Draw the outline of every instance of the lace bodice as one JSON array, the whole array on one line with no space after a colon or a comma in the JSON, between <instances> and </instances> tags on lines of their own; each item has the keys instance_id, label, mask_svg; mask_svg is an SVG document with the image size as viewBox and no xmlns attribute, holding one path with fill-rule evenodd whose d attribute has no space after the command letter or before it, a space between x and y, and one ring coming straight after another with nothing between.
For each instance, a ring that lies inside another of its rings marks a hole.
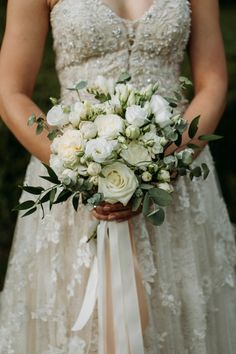
<instances>
[{"instance_id":1,"label":"lace bodice","mask_svg":"<svg viewBox=\"0 0 236 354\"><path fill-rule=\"evenodd\" d=\"M59 0L51 12L51 22L54 40L54 47L56 54L56 65L62 90L62 95L64 99L73 94L66 89L72 87L81 80L86 80L90 83L99 75L116 78L123 71L129 71L136 86L140 87L153 82L160 81L162 89L167 93L175 87L179 74L180 65L182 61L185 48L188 40L190 27L190 9L188 0L154 0L148 10L138 19L133 21L121 18L110 8L100 0Z\"/></svg>"}]
</instances>

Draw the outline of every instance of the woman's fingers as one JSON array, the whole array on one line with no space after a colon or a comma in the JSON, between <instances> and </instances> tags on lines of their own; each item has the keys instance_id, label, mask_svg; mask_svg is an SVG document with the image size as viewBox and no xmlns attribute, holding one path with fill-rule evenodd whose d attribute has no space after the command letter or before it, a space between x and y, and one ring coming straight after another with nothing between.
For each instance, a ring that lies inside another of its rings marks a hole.
<instances>
[{"instance_id":1,"label":"woman's fingers","mask_svg":"<svg viewBox=\"0 0 236 354\"><path fill-rule=\"evenodd\" d=\"M130 208L125 210L121 210L113 212L106 213L100 213L97 207L92 211L93 216L95 216L98 220L115 221L123 221L127 220L136 215L140 213L140 211L136 211L134 213Z\"/></svg>"},{"instance_id":2,"label":"woman's fingers","mask_svg":"<svg viewBox=\"0 0 236 354\"><path fill-rule=\"evenodd\" d=\"M96 211L101 214L105 214L106 215L112 212L123 210L130 210L131 208L131 206L129 205L124 206L122 203L118 203L112 204L108 203L104 203L104 204L99 205L96 207Z\"/></svg>"}]
</instances>

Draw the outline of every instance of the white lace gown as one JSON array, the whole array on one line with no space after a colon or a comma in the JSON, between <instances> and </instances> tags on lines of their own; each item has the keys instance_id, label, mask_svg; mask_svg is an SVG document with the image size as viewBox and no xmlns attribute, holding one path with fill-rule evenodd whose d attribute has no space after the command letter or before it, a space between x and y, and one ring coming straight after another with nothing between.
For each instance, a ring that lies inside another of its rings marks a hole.
<instances>
[{"instance_id":1,"label":"white lace gown","mask_svg":"<svg viewBox=\"0 0 236 354\"><path fill-rule=\"evenodd\" d=\"M154 227L140 215L133 219L135 238L142 279L147 295L149 314L149 324L144 333L145 354L234 354L236 349L236 295L234 266L236 262L236 255L233 233L224 202L218 188L212 156L206 147L197 160L207 162L211 172L206 182L199 180L192 183L182 176L176 184L173 204L168 208L166 222L160 227ZM29 217L18 220L4 290L1 295L0 326L0 354L73 354L98 353L98 333L97 308L84 330L72 333L71 329L81 307L90 268L95 252L95 243L85 241L96 226L96 222L85 207L76 213L68 202L53 208L42 220L40 212ZM57 59L56 64L61 86L62 99L66 102L73 100L73 94L68 89L84 78L91 84L98 74L116 78L122 70L131 72L133 84L138 87L159 81L164 94L170 94L177 83L184 51L189 37L191 21L191 10L188 0L154 0L152 5L138 20L132 21L120 18L100 0L59 0L51 12L51 22ZM35 185L43 184L38 176L44 174L44 169L37 159L32 158L27 170L26 182ZM29 197L23 194L22 200Z\"/></svg>"}]
</instances>

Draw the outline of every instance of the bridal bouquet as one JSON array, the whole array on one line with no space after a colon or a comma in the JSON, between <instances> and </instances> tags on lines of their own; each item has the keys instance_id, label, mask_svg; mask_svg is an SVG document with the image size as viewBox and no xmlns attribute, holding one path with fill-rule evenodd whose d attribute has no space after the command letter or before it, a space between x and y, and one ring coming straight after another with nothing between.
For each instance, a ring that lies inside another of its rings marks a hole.
<instances>
[{"instance_id":1,"label":"bridal bouquet","mask_svg":"<svg viewBox=\"0 0 236 354\"><path fill-rule=\"evenodd\" d=\"M172 199L171 194L174 189L172 181L172 177L187 175L191 180L195 177L207 177L209 170L205 163L193 167L193 160L194 150L199 147L190 143L182 150L178 151L183 134L186 130L191 140L198 130L199 116L193 119L190 126L180 112L179 106L182 96L181 91L190 83L188 79L181 77L179 81L179 87L172 97L163 97L160 93L158 84L147 86L140 90L136 90L129 82L130 76L124 72L117 81L99 76L93 86L89 88L85 81L81 81L73 88L69 89L78 93L78 99L71 106L60 103L55 99L51 99L54 105L47 114L46 119L32 115L28 122L29 126L36 124L36 133L40 134L45 127L49 132L48 137L52 140L50 166L45 165L48 175L42 177L53 184L47 189L25 185L21 189L38 196L33 200L25 201L17 206L16 210L27 210L23 216L31 214L41 207L44 211L44 203L49 202L50 208L55 204L63 202L70 198L76 211L80 203L96 206L104 201L111 203L121 202L124 206L132 202L132 209L137 210L141 208L144 215L155 225L163 223L165 215L163 208L170 204ZM176 151L172 154L166 156L165 151L172 144L176 144ZM219 138L217 135L199 136L200 140L211 140Z\"/></svg>"}]
</instances>

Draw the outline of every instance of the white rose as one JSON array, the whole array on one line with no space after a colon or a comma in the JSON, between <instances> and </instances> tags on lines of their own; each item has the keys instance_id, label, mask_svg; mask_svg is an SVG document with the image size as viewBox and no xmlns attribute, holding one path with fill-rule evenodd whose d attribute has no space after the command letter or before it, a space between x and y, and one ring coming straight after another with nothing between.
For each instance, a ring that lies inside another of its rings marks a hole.
<instances>
[{"instance_id":1,"label":"white rose","mask_svg":"<svg viewBox=\"0 0 236 354\"><path fill-rule=\"evenodd\" d=\"M84 139L91 139L96 137L97 133L97 129L96 125L92 122L88 121L82 121L79 126L79 128L81 132Z\"/></svg>"},{"instance_id":2,"label":"white rose","mask_svg":"<svg viewBox=\"0 0 236 354\"><path fill-rule=\"evenodd\" d=\"M168 101L163 98L162 96L158 95L153 95L150 102L152 111L155 116L155 122L161 126L164 126L170 122L171 112L170 107Z\"/></svg>"},{"instance_id":3,"label":"white rose","mask_svg":"<svg viewBox=\"0 0 236 354\"><path fill-rule=\"evenodd\" d=\"M143 146L133 141L132 142L128 144L127 149L123 150L120 154L122 158L130 164L134 166L141 165L146 165L150 160L151 162L151 157L149 154L147 149Z\"/></svg>"},{"instance_id":4,"label":"white rose","mask_svg":"<svg viewBox=\"0 0 236 354\"><path fill-rule=\"evenodd\" d=\"M69 121L69 116L66 112L65 114L61 105L54 105L48 112L46 118L48 124L52 126L61 126L66 125Z\"/></svg>"},{"instance_id":5,"label":"white rose","mask_svg":"<svg viewBox=\"0 0 236 354\"><path fill-rule=\"evenodd\" d=\"M75 184L77 181L77 173L74 171L70 169L65 169L59 178L62 183L66 185Z\"/></svg>"},{"instance_id":6,"label":"white rose","mask_svg":"<svg viewBox=\"0 0 236 354\"><path fill-rule=\"evenodd\" d=\"M146 171L142 173L142 179L144 182L148 182L152 180L152 174L150 172Z\"/></svg>"},{"instance_id":7,"label":"white rose","mask_svg":"<svg viewBox=\"0 0 236 354\"><path fill-rule=\"evenodd\" d=\"M124 129L124 121L120 116L113 114L109 114L105 115L101 115L96 118L94 122L97 128L98 132L98 136L107 138L112 139L116 138Z\"/></svg>"},{"instance_id":8,"label":"white rose","mask_svg":"<svg viewBox=\"0 0 236 354\"><path fill-rule=\"evenodd\" d=\"M88 168L87 170L89 175L94 176L98 175L101 171L101 165L95 162L91 162L90 164L89 162Z\"/></svg>"},{"instance_id":9,"label":"white rose","mask_svg":"<svg viewBox=\"0 0 236 354\"><path fill-rule=\"evenodd\" d=\"M50 167L54 170L57 175L61 175L64 169L63 162L57 155L51 155L50 158Z\"/></svg>"},{"instance_id":10,"label":"white rose","mask_svg":"<svg viewBox=\"0 0 236 354\"><path fill-rule=\"evenodd\" d=\"M134 126L141 127L147 120L147 113L145 109L137 105L133 105L129 107L128 107L126 111L125 117L129 124L136 125Z\"/></svg>"},{"instance_id":11,"label":"white rose","mask_svg":"<svg viewBox=\"0 0 236 354\"><path fill-rule=\"evenodd\" d=\"M58 154L59 156L63 161L65 165L66 166L70 168L74 167L74 165L78 163L79 157L84 150L84 141L80 131L76 130L72 129L74 130L69 130L65 131L63 135L59 138L58 145Z\"/></svg>"},{"instance_id":12,"label":"white rose","mask_svg":"<svg viewBox=\"0 0 236 354\"><path fill-rule=\"evenodd\" d=\"M115 80L111 78L106 78L100 75L96 78L95 82L95 86L101 89L104 94L108 94L113 95L115 86Z\"/></svg>"},{"instance_id":13,"label":"white rose","mask_svg":"<svg viewBox=\"0 0 236 354\"><path fill-rule=\"evenodd\" d=\"M158 188L162 189L169 193L172 193L174 190L173 186L170 184L166 182L162 182L164 183L159 183L157 184Z\"/></svg>"},{"instance_id":14,"label":"white rose","mask_svg":"<svg viewBox=\"0 0 236 354\"><path fill-rule=\"evenodd\" d=\"M92 157L95 162L101 163L110 158L113 150L117 147L117 142L115 141L107 141L106 139L102 138L97 138L91 140L87 142L85 152L86 155Z\"/></svg>"},{"instance_id":15,"label":"white rose","mask_svg":"<svg viewBox=\"0 0 236 354\"><path fill-rule=\"evenodd\" d=\"M115 162L114 164L108 165L103 168L102 172L105 178L99 176L98 188L98 192L103 193L105 201L112 203L121 202L124 206L128 203L135 191L138 186L138 182L134 172L125 165L119 162Z\"/></svg>"},{"instance_id":16,"label":"white rose","mask_svg":"<svg viewBox=\"0 0 236 354\"><path fill-rule=\"evenodd\" d=\"M158 180L162 182L170 182L170 175L169 171L163 169L159 171L157 175Z\"/></svg>"},{"instance_id":17,"label":"white rose","mask_svg":"<svg viewBox=\"0 0 236 354\"><path fill-rule=\"evenodd\" d=\"M125 133L125 135L130 139L136 139L138 138L140 134L140 130L137 126L131 125L130 125L126 128Z\"/></svg>"}]
</instances>

